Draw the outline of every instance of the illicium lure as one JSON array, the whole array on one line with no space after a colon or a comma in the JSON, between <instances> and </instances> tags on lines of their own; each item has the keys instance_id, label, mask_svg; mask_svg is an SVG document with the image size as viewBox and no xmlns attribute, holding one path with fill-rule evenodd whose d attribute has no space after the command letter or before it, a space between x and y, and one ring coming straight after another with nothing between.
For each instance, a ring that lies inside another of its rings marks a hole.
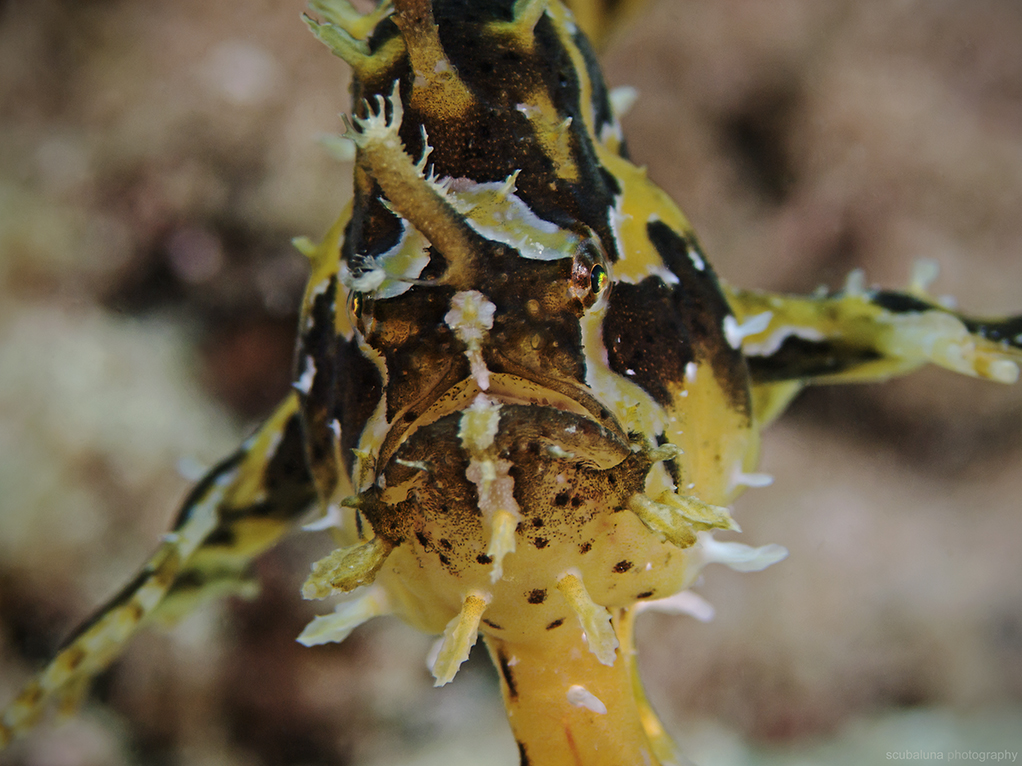
<instances>
[{"instance_id":1,"label":"illicium lure","mask_svg":"<svg viewBox=\"0 0 1022 766\"><path fill-rule=\"evenodd\" d=\"M784 558L784 548L718 542L713 530L737 530L727 507L744 487L764 483L755 470L759 434L807 383L885 379L930 363L973 376L1014 383L1022 355L1022 317L990 321L965 318L927 296L921 277L906 293L868 290L854 277L836 294L796 297L737 290L720 284L682 213L627 157L618 119L585 33L599 34L611 23L599 2L572 2L575 16L557 0L393 0L362 16L343 0L315 0L309 27L354 70L354 107L347 136L357 146L354 199L321 243L297 243L313 264L301 317L293 391L255 435L197 485L160 548L134 580L78 632L2 714L0 745L29 729L49 703L73 701L148 619L181 611L241 583L251 562L316 506L339 547L315 565L302 591L308 599L351 593L332 613L315 619L298 639L308 645L343 640L360 622L389 613L443 639L431 667L438 685L452 681L480 633L499 672L506 709L524 765L684 763L645 698L635 670L632 623L640 606L678 597L711 561L752 572Z\"/></svg>"}]
</instances>

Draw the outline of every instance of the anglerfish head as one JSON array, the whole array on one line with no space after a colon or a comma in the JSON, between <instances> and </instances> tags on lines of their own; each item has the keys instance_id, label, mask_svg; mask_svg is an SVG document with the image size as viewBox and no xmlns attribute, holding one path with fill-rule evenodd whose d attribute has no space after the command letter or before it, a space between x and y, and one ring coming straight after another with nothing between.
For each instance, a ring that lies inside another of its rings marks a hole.
<instances>
[{"instance_id":1,"label":"anglerfish head","mask_svg":"<svg viewBox=\"0 0 1022 766\"><path fill-rule=\"evenodd\" d=\"M354 67L356 105L347 136L357 145L355 198L341 249L341 280L359 368L374 366L372 407L364 406L351 473L364 548L313 578L344 590L379 577L397 611L426 631L442 632L457 615L487 613L481 629L505 640L526 640L569 623L577 613L601 662L612 663L616 644L603 621L586 626L588 617L675 592L686 583L685 548L696 542L696 531L732 524L726 510L684 498L664 503L662 493L674 489L662 463L679 455L671 445L656 447L657 435L628 427L621 401L608 402L598 377L612 374L600 333L621 252L614 234L618 183L597 159L619 133L588 45L561 4L541 2L473 3L406 0L366 31L339 17L313 28ZM358 397L357 385L339 386Z\"/></svg>"}]
</instances>

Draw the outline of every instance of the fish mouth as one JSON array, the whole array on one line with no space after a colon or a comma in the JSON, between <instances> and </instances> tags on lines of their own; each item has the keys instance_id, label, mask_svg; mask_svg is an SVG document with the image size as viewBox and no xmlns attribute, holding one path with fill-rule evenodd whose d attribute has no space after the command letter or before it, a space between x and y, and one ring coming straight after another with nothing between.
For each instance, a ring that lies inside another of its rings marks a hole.
<instances>
[{"instance_id":1,"label":"fish mouth","mask_svg":"<svg viewBox=\"0 0 1022 766\"><path fill-rule=\"evenodd\" d=\"M469 377L445 388L422 414L401 428L392 427L381 445L376 471L382 470L405 442L417 431L430 426L446 416L466 410L479 396L485 396L489 401L513 407L527 406L541 408L556 416L556 412L567 413L563 420L568 429L572 423L587 422L596 427L599 436L586 451L585 457L602 468L612 467L628 456L627 448L623 454L621 445L629 444L628 436L611 413L581 386L548 379L535 375L524 376L516 374L491 372L485 390L476 378ZM402 422L399 417L394 424ZM547 384L557 385L556 389Z\"/></svg>"}]
</instances>

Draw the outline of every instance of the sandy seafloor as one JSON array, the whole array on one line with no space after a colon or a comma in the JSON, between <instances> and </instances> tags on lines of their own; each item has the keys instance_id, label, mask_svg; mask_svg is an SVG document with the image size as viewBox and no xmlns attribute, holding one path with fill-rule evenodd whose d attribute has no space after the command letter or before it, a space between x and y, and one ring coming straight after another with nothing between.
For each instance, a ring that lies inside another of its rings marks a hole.
<instances>
[{"instance_id":1,"label":"sandy seafloor","mask_svg":"<svg viewBox=\"0 0 1022 766\"><path fill-rule=\"evenodd\" d=\"M71 628L133 573L173 517L188 479L232 449L286 389L303 261L287 244L293 235L322 233L347 199L351 167L328 158L316 137L339 130L347 70L305 31L300 1L8 0L0 3L0 701L6 701ZM717 608L714 622L651 615L639 625L642 665L654 703L698 764L879 764L932 754L1019 752L1022 745L1022 391L930 370L891 384L812 391L766 437L762 463L775 485L749 492L735 507L747 543L787 545L791 558L760 575L709 569L697 591ZM611 85L636 85L641 97L625 121L631 152L687 211L720 275L737 284L792 291L839 285L850 268L864 268L869 283L904 286L915 258L933 257L943 270L934 288L979 315L1022 309L1022 5L1013 0L662 0L616 39L605 57ZM423 660L431 641L392 620L377 620L338 647L303 649L293 640L318 607L300 600L297 587L326 542L306 534L260 560L261 597L207 607L169 633L146 633L99 683L78 719L60 728L47 726L0 757L11 766L97 766L108 764L512 764L517 756L500 711L495 678L480 650L450 687L433 690Z\"/></svg>"}]
</instances>

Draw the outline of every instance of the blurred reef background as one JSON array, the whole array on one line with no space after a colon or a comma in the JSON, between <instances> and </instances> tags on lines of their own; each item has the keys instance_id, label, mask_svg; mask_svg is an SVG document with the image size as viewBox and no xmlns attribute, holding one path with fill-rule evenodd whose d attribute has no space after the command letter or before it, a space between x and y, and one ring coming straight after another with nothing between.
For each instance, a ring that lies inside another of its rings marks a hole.
<instances>
[{"instance_id":1,"label":"blurred reef background","mask_svg":"<svg viewBox=\"0 0 1022 766\"><path fill-rule=\"evenodd\" d=\"M301 24L302 0L0 0L0 704L6 703L72 628L134 573L172 520L191 479L233 449L287 389L297 308L307 269L290 238L322 235L349 197L351 166L330 158L318 137L340 131L349 73ZM884 763L892 751L1022 750L1022 390L928 370L889 384L812 391L767 435L761 468L777 480L742 497L735 512L749 544L782 543L792 556L760 575L710 569L696 590L717 608L713 623L655 615L640 622L641 663L653 701L685 750L702 766ZM630 151L686 210L720 276L736 284L793 292L839 286L852 268L864 268L868 283L904 287L916 258L933 258L942 268L934 292L953 294L965 311L992 316L1022 309L1022 5L1012 0L660 0L615 38L604 57L609 84L636 86L640 97L625 121ZM482 647L451 686L434 691L423 660L431 640L392 620L375 620L339 646L304 649L293 640L315 612L298 588L325 541L301 534L260 561L261 596L209 606L168 633L146 632L101 680L78 718L59 728L47 726L0 757L11 766L195 765L246 766L513 764L517 759Z\"/></svg>"}]
</instances>

